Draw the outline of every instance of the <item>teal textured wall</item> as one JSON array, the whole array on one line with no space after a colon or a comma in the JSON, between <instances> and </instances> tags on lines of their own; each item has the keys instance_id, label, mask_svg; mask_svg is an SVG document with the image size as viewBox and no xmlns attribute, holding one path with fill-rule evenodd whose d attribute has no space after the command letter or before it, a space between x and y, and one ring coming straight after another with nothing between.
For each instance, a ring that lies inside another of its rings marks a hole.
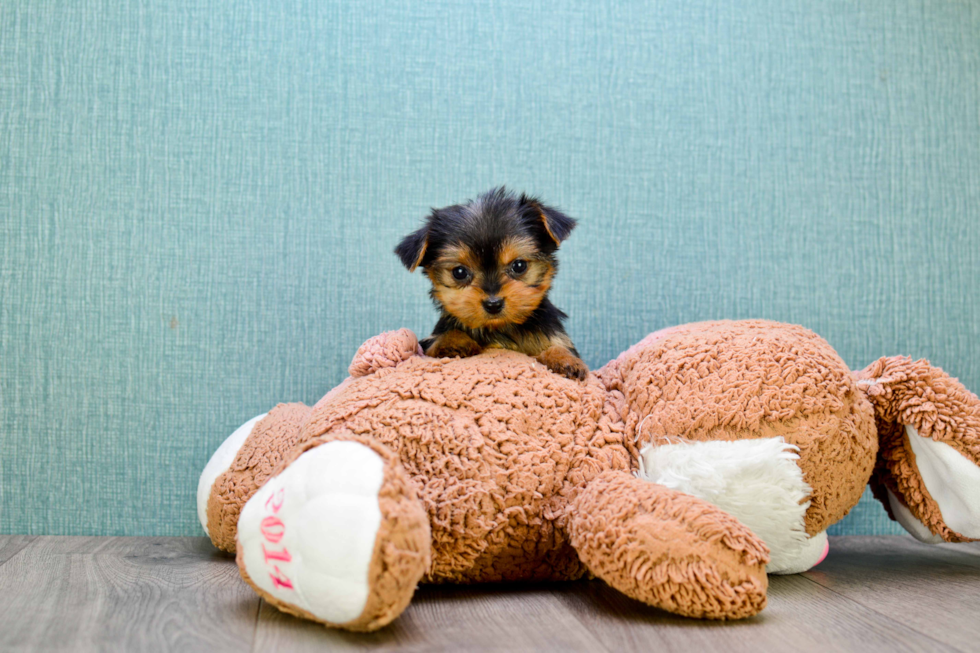
<instances>
[{"instance_id":1,"label":"teal textured wall","mask_svg":"<svg viewBox=\"0 0 980 653\"><path fill-rule=\"evenodd\" d=\"M373 2L369 10L323 1L7 2L0 3L0 533L197 534L194 487L208 456L237 425L281 400L314 401L341 380L355 347L374 333L406 325L423 334L435 322L422 277L405 273L389 250L431 207L456 202L500 183L539 194L581 220L564 250L554 298L571 316L568 329L590 366L601 364L653 329L701 319L759 317L802 323L826 337L853 368L897 352L930 359L977 390L980 375L980 4L937 0L574 2ZM834 532L894 532L880 508L864 502Z\"/></svg>"}]
</instances>

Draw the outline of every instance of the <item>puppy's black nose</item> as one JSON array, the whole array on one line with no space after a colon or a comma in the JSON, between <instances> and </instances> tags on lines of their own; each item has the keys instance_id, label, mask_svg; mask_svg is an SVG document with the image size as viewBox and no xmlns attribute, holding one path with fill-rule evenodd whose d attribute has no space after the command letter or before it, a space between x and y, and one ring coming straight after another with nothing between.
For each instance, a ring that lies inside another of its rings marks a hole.
<instances>
[{"instance_id":1,"label":"puppy's black nose","mask_svg":"<svg viewBox=\"0 0 980 653\"><path fill-rule=\"evenodd\" d=\"M504 305L504 299L496 296L492 296L483 301L483 306L488 314L495 315L500 313Z\"/></svg>"}]
</instances>

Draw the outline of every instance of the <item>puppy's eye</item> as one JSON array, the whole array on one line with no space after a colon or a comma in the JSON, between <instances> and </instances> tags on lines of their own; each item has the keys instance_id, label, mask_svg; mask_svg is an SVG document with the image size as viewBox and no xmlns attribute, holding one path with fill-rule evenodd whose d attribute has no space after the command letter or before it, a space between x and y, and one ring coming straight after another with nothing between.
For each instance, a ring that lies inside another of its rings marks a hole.
<instances>
[{"instance_id":1,"label":"puppy's eye","mask_svg":"<svg viewBox=\"0 0 980 653\"><path fill-rule=\"evenodd\" d=\"M458 281L462 281L466 279L469 274L468 270L462 266L456 266L451 272L454 279Z\"/></svg>"},{"instance_id":2,"label":"puppy's eye","mask_svg":"<svg viewBox=\"0 0 980 653\"><path fill-rule=\"evenodd\" d=\"M527 268L527 262L522 259L516 259L511 265L511 269L514 273L519 275L524 273Z\"/></svg>"}]
</instances>

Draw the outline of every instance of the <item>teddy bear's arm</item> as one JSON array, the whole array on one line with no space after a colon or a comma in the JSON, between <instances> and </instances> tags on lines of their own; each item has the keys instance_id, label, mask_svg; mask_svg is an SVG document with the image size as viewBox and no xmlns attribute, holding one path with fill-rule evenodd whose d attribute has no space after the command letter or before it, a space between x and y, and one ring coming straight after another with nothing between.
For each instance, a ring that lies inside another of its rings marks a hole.
<instances>
[{"instance_id":1,"label":"teddy bear's arm","mask_svg":"<svg viewBox=\"0 0 980 653\"><path fill-rule=\"evenodd\" d=\"M753 616L766 606L768 550L762 541L730 515L702 500L632 476L624 472L609 471L602 474L589 483L572 505L569 532L572 544L582 560L594 574L625 594L653 606L686 616L729 619Z\"/></svg>"},{"instance_id":2,"label":"teddy bear's arm","mask_svg":"<svg viewBox=\"0 0 980 653\"><path fill-rule=\"evenodd\" d=\"M980 400L958 381L925 360L914 361L907 357L895 356L880 359L858 374L858 383L874 407L880 445L871 487L891 516L916 538L931 543L946 541L959 542L980 539Z\"/></svg>"}]
</instances>

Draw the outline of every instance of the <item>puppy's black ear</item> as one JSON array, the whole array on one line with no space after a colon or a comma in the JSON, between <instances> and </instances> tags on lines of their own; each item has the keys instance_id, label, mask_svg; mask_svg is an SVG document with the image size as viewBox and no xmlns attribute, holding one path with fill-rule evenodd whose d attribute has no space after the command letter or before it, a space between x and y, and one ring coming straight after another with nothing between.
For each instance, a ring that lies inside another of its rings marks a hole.
<instances>
[{"instance_id":1,"label":"puppy's black ear","mask_svg":"<svg viewBox=\"0 0 980 653\"><path fill-rule=\"evenodd\" d=\"M576 221L555 209L542 204L537 200L522 194L519 201L520 205L531 212L532 219L539 221L544 233L556 249L569 236L576 225Z\"/></svg>"},{"instance_id":2,"label":"puppy's black ear","mask_svg":"<svg viewBox=\"0 0 980 653\"><path fill-rule=\"evenodd\" d=\"M428 244L429 229L427 225L405 237L397 246L394 251L398 256L405 267L412 273L420 265L425 256Z\"/></svg>"}]
</instances>

